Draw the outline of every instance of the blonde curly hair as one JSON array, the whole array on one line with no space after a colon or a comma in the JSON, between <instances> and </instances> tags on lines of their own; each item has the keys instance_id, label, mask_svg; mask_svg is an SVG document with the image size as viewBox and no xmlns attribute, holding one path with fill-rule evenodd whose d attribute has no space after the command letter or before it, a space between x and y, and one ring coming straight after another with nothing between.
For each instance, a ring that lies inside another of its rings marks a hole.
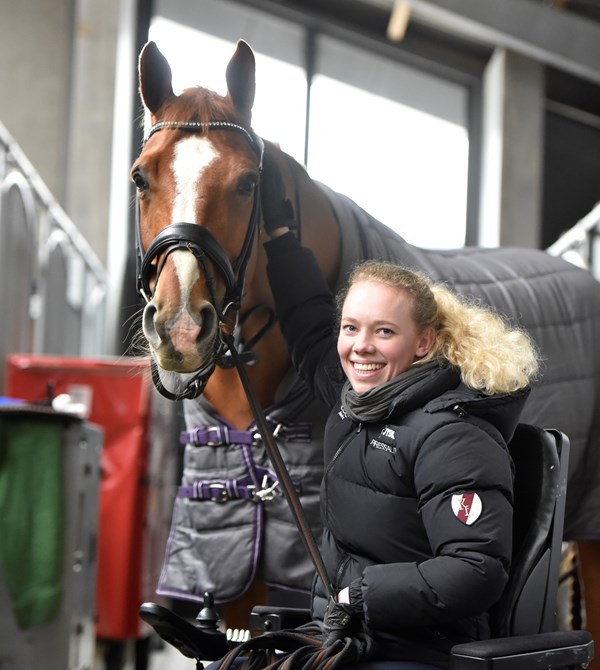
<instances>
[{"instance_id":1,"label":"blonde curly hair","mask_svg":"<svg viewBox=\"0 0 600 670\"><path fill-rule=\"evenodd\" d=\"M481 306L472 300L459 296L442 285L433 283L422 273L388 262L371 260L360 263L352 269L346 285L337 296L337 307L340 314L349 289L355 283L368 280L380 282L407 292L412 298L412 315L419 334L432 325L436 330L436 338L431 350L415 364L437 358L444 358L460 371L463 382L470 387L487 395L513 392L528 386L539 370L540 360L538 352L530 336L523 329L509 325L507 320L489 308Z\"/></svg>"}]
</instances>

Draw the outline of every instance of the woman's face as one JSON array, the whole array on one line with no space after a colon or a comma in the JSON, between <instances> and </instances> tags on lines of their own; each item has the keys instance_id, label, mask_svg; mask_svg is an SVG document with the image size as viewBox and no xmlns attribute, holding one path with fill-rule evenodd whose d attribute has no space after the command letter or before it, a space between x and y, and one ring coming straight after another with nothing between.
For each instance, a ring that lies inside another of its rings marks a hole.
<instances>
[{"instance_id":1,"label":"woman's face","mask_svg":"<svg viewBox=\"0 0 600 670\"><path fill-rule=\"evenodd\" d=\"M427 327L423 333L418 333L411 313L412 299L408 292L374 280L361 280L352 285L343 305L340 330L337 347L343 369L354 390L361 393L387 382L408 369L415 360L424 356L431 348L435 339L434 327Z\"/></svg>"}]
</instances>

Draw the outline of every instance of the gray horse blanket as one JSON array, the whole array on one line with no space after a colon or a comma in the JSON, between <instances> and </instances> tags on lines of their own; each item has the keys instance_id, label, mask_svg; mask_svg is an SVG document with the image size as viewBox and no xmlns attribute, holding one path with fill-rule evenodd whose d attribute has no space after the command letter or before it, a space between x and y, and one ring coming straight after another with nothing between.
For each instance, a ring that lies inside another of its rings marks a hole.
<instances>
[{"instance_id":1,"label":"gray horse blanket","mask_svg":"<svg viewBox=\"0 0 600 670\"><path fill-rule=\"evenodd\" d=\"M245 431L234 431L214 410L204 398L184 401L185 430L181 440L185 444L182 480L175 499L170 532L157 591L160 595L202 602L205 590L212 592L217 603L231 601L242 595L256 579L276 587L308 592L311 586L314 570L282 492L276 482L265 447L258 435L254 423ZM309 524L318 540L321 532L319 497L323 469L322 440L328 408L315 399L291 368L280 384L273 407L265 408L265 415L273 430L278 447L298 493ZM244 441L244 436L252 436L252 442ZM200 433L205 439L194 439Z\"/></svg>"}]
</instances>

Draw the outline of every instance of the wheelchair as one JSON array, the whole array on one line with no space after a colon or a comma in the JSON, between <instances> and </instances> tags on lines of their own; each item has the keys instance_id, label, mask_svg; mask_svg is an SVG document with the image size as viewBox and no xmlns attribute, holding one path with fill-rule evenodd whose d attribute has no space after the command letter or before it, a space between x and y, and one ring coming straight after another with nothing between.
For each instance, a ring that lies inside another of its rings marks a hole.
<instances>
[{"instance_id":1,"label":"wheelchair","mask_svg":"<svg viewBox=\"0 0 600 670\"><path fill-rule=\"evenodd\" d=\"M502 596L491 612L492 639L455 645L451 650L449 670L518 670L572 668L585 668L594 656L594 643L588 631L555 631L556 607L560 565L569 451L569 440L562 432L520 423L508 447L515 466L513 542L513 561L508 583ZM140 617L152 626L162 639L175 646L183 655L196 660L197 668L202 668L202 662L220 659L234 646L217 627L218 617L212 605L212 597L207 593L203 608L198 615L195 624L154 603L144 603L140 608ZM293 628L310 620L308 609L255 606L250 615L250 630L258 633Z\"/></svg>"}]
</instances>

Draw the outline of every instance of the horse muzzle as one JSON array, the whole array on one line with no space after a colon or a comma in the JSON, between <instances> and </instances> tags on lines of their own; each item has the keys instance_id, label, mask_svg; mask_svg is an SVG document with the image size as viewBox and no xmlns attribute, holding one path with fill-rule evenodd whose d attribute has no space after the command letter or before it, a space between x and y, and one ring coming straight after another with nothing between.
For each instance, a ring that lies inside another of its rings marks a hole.
<instances>
[{"instance_id":1,"label":"horse muzzle","mask_svg":"<svg viewBox=\"0 0 600 670\"><path fill-rule=\"evenodd\" d=\"M170 372L189 373L194 372L207 365L209 361L214 360L219 341L218 317L215 308L210 302L204 301L193 311L186 303L174 312L161 308L157 300L153 299L145 307L143 317L143 331L155 359L160 367Z\"/></svg>"}]
</instances>

